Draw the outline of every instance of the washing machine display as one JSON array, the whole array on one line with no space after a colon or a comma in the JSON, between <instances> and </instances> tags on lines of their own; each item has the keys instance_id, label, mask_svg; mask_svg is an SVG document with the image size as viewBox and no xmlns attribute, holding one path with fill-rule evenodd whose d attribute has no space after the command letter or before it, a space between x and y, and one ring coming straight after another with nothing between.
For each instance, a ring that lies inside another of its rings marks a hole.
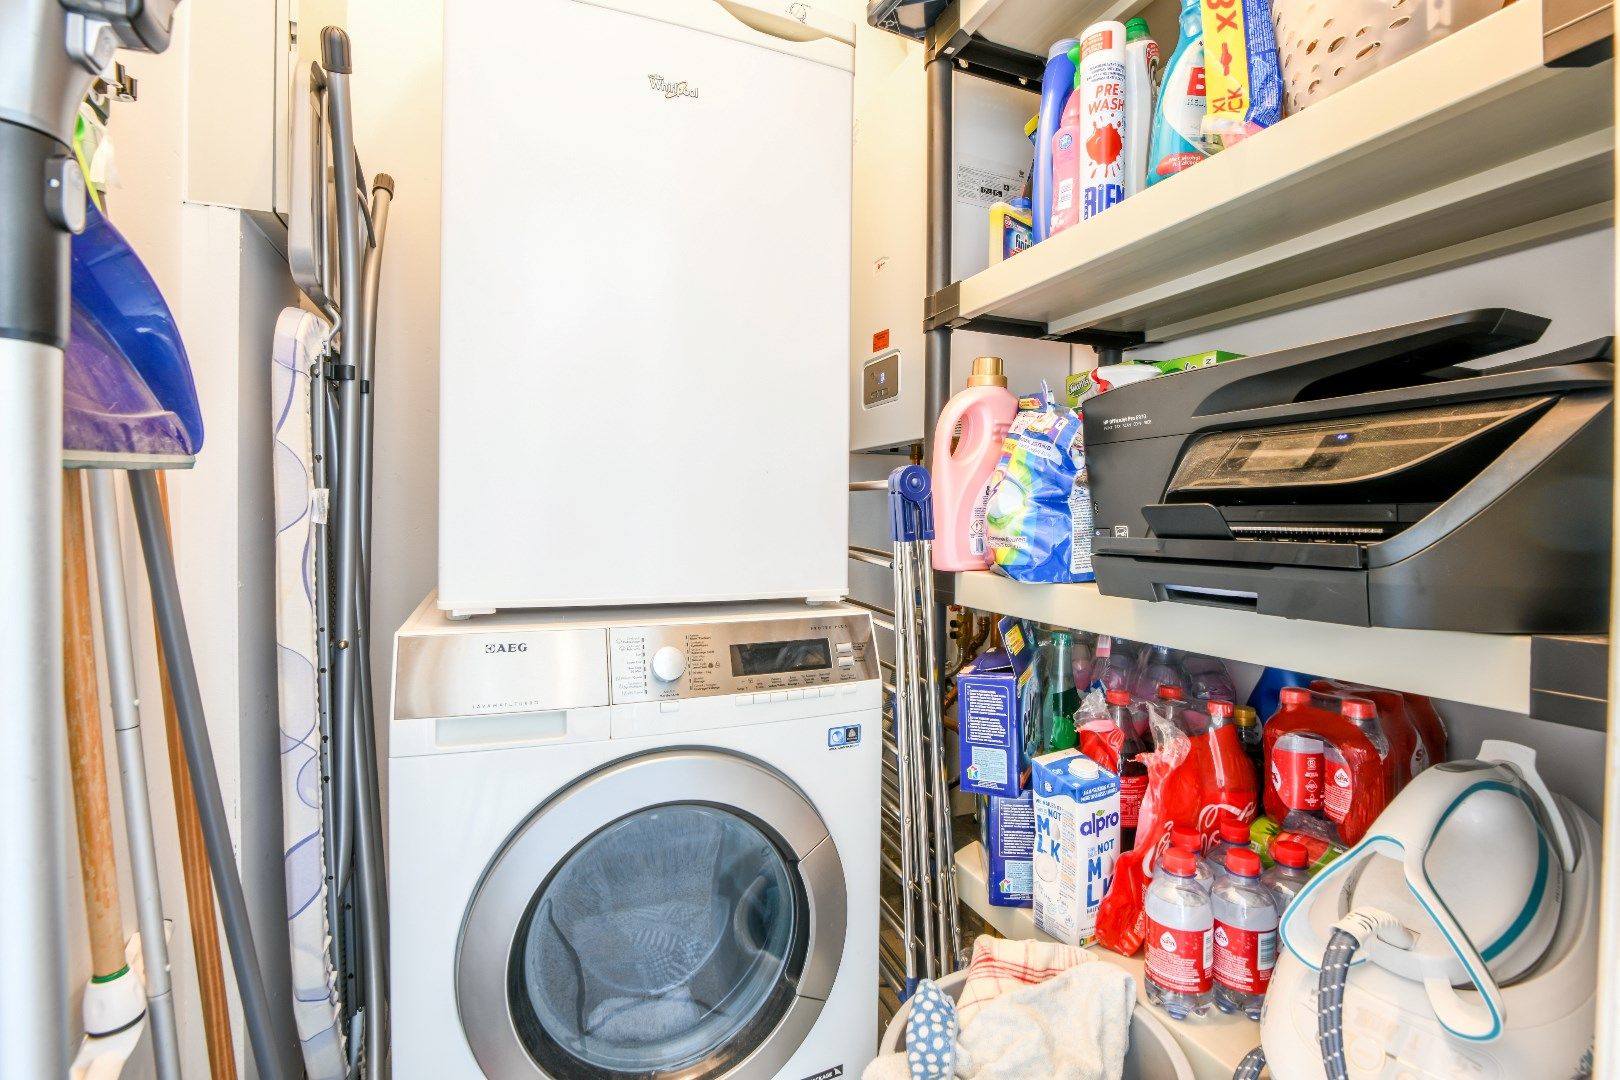
<instances>
[{"instance_id":1,"label":"washing machine display","mask_svg":"<svg viewBox=\"0 0 1620 1080\"><path fill-rule=\"evenodd\" d=\"M838 613L787 619L617 627L611 631L612 698L617 703L830 687L877 678L877 656L872 646L869 616Z\"/></svg>"}]
</instances>

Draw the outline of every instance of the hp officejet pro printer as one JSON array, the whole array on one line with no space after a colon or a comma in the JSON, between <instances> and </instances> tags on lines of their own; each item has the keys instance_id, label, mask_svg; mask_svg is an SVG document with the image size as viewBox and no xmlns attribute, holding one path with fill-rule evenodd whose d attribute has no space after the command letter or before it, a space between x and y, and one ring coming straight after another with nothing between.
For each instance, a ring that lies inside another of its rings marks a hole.
<instances>
[{"instance_id":1,"label":"hp officejet pro printer","mask_svg":"<svg viewBox=\"0 0 1620 1080\"><path fill-rule=\"evenodd\" d=\"M1096 523L1095 570L1102 593L1153 601L1173 600L1348 624L1508 633L1599 633L1607 631L1611 518L1612 338L1477 371L1458 364L1538 341L1549 322L1520 312L1498 309L1471 312L1220 364L1113 390L1086 403L1084 425Z\"/></svg>"}]
</instances>

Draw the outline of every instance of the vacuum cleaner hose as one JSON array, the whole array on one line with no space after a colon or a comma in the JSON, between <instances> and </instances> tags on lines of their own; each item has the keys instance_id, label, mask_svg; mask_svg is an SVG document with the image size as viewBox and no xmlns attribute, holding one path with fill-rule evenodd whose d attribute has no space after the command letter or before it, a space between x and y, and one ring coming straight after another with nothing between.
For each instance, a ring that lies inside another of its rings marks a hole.
<instances>
[{"instance_id":1,"label":"vacuum cleaner hose","mask_svg":"<svg viewBox=\"0 0 1620 1080\"><path fill-rule=\"evenodd\" d=\"M1325 952L1318 980L1318 1039L1327 1080L1348 1080L1342 1028L1344 992L1352 959L1361 944L1360 937L1348 930L1336 927Z\"/></svg>"},{"instance_id":2,"label":"vacuum cleaner hose","mask_svg":"<svg viewBox=\"0 0 1620 1080\"><path fill-rule=\"evenodd\" d=\"M1255 1047L1242 1059L1233 1075L1233 1080L1258 1080L1267 1063L1263 1047Z\"/></svg>"}]
</instances>

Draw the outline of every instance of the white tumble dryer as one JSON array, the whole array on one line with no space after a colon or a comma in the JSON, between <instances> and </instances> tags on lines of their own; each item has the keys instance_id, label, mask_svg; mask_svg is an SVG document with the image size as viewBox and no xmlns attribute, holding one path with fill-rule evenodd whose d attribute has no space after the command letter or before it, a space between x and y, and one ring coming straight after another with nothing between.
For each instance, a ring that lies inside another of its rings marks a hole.
<instances>
[{"instance_id":1,"label":"white tumble dryer","mask_svg":"<svg viewBox=\"0 0 1620 1080\"><path fill-rule=\"evenodd\" d=\"M445 4L441 279L439 596L442 607L467 615L492 610L805 598L834 601L847 595L847 481L854 24L822 0L457 0ZM515 63L505 46L544 47L543 60Z\"/></svg>"},{"instance_id":2,"label":"white tumble dryer","mask_svg":"<svg viewBox=\"0 0 1620 1080\"><path fill-rule=\"evenodd\" d=\"M389 814L393 1063L398 1077L588 1080L805 1080L859 1075L876 1047L881 682L870 616L852 607L757 604L702 608L501 614L472 623L450 622L430 595L396 636Z\"/></svg>"}]
</instances>

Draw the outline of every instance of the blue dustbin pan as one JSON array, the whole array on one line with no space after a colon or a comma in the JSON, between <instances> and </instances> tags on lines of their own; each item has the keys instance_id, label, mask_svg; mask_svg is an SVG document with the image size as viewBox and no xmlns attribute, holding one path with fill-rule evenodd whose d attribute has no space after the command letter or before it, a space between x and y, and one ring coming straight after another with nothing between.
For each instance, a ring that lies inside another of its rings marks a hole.
<instances>
[{"instance_id":1,"label":"blue dustbin pan","mask_svg":"<svg viewBox=\"0 0 1620 1080\"><path fill-rule=\"evenodd\" d=\"M176 321L149 272L123 236L93 205L87 207L87 227L72 240L72 302L70 336L64 363L64 451L71 456L99 458L132 454L147 458L192 458L202 447L204 430L196 390Z\"/></svg>"}]
</instances>

